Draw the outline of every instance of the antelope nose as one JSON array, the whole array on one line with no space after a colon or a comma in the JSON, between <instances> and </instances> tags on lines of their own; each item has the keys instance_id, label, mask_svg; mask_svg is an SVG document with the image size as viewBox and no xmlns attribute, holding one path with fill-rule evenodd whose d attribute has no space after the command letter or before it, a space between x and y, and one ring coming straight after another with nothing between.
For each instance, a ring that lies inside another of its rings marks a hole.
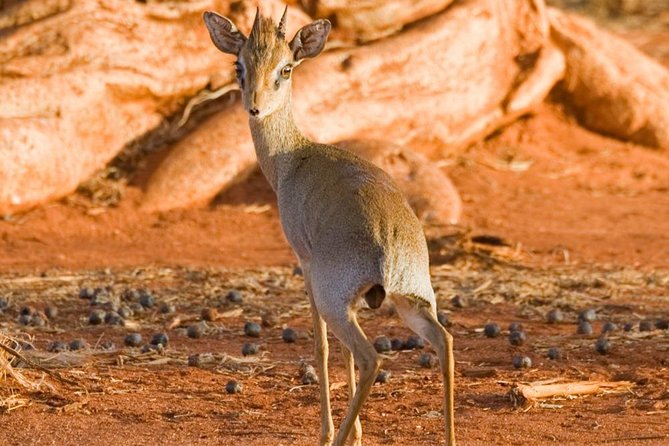
<instances>
[{"instance_id":1,"label":"antelope nose","mask_svg":"<svg viewBox=\"0 0 669 446\"><path fill-rule=\"evenodd\" d=\"M250 110L249 108L249 113L253 116L257 116L259 114L259 110L256 108L251 108Z\"/></svg>"}]
</instances>

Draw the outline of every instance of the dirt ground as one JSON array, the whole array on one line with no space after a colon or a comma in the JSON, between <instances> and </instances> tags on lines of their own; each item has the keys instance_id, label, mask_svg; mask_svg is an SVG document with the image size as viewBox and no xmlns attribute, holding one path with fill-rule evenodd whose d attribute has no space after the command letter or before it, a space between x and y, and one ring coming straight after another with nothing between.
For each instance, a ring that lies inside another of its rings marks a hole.
<instances>
[{"instance_id":1,"label":"dirt ground","mask_svg":"<svg viewBox=\"0 0 669 446\"><path fill-rule=\"evenodd\" d=\"M196 444L313 445L319 430L318 385L303 385L298 374L301 361L313 362L309 311L300 276L292 274L295 261L281 233L272 192L258 172L245 183L222 195L211 208L150 215L135 212L141 192L132 185L118 208L94 208L72 204L79 200L57 203L0 221L0 295L12 305L0 313L0 332L31 340L37 349L29 354L70 381L65 383L47 375L40 391L9 396L11 378L3 379L0 444ZM441 308L448 313L455 342L456 372L456 429L460 444L669 444L669 330L639 331L639 321L669 318L669 155L584 131L557 103L551 101L536 112L454 158L439 161L462 193L465 217L460 228L430 229L434 283ZM430 445L444 442L438 369L418 366L419 350L389 353L383 368L393 373L388 383L375 385L362 413L364 444ZM159 302L173 303L176 311L164 315L156 307L129 318L125 327L87 324L91 305L78 297L80 287L111 287L111 298L118 298L126 288L149 288ZM548 401L516 409L507 395L514 383L549 379L630 381L626 392ZM361 311L362 325L372 339L379 335L404 338L410 334L388 307ZM335 423L342 419L347 402L342 360L331 338L331 384ZM137 331L147 338L164 329L171 339L166 351L145 353L122 345L126 332ZM669 62L668 34L629 32L626 37L665 62ZM45 327L24 327L16 323L23 305L43 309L51 303L59 312ZM632 332L613 331L611 353L600 356L593 347L606 321L636 324ZM186 327L198 321L203 308L216 308L220 316L199 340L186 337ZM587 307L598 310L593 335L576 335L577 312ZM90 347L82 352L45 353L52 340L69 341L83 337ZM268 312L277 320L256 339L243 336L244 322L259 321ZM506 326L521 321L529 339L521 348L508 345ZM502 327L502 336L491 340L482 335L482 326L492 320ZM506 246L491 246L472 242L475 235L493 235L502 238ZM514 370L511 356L523 353L534 361L530 369ZM565 323L546 324L544 314L553 307L565 312ZM295 328L301 336L291 345L280 340L283 326ZM261 353L243 358L240 350L246 341L260 344ZM227 395L224 385L233 378L244 386L241 394ZM241 290L244 301L235 305L224 298L229 289ZM545 357L549 346L561 347L563 358L554 362ZM464 296L469 305L459 309L450 302L454 295ZM200 352L202 366L188 367L187 357ZM26 376L37 380L43 373L27 370ZM116 344L110 351L100 348L107 340Z\"/></svg>"}]
</instances>

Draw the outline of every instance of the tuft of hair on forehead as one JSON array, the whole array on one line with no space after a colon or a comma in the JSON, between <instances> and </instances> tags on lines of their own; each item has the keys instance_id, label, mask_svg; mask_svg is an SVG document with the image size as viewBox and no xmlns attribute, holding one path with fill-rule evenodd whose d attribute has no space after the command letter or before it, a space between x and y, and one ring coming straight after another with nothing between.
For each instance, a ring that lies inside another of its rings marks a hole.
<instances>
[{"instance_id":1,"label":"tuft of hair on forehead","mask_svg":"<svg viewBox=\"0 0 669 446\"><path fill-rule=\"evenodd\" d=\"M251 33L246 44L255 52L260 52L269 50L280 44L285 42L284 38L279 33L278 25L269 17L264 17L259 14L254 24Z\"/></svg>"}]
</instances>

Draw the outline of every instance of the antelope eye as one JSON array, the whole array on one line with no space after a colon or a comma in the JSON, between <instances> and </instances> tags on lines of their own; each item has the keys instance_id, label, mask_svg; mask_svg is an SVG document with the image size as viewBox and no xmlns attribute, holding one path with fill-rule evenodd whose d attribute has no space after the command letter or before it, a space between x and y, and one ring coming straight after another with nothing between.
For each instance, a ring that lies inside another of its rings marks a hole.
<instances>
[{"instance_id":1,"label":"antelope eye","mask_svg":"<svg viewBox=\"0 0 669 446\"><path fill-rule=\"evenodd\" d=\"M292 70L293 67L290 65L285 65L281 70L281 76L283 79L287 79L290 78L290 77Z\"/></svg>"},{"instance_id":2,"label":"antelope eye","mask_svg":"<svg viewBox=\"0 0 669 446\"><path fill-rule=\"evenodd\" d=\"M237 78L241 78L242 76L242 67L240 63L236 62L234 65L235 67L235 71Z\"/></svg>"}]
</instances>

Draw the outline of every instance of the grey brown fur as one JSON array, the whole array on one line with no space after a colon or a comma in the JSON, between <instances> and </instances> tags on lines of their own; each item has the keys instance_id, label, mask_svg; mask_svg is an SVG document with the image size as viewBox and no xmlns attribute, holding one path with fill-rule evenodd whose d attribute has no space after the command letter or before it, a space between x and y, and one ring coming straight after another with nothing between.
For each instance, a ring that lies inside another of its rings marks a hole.
<instances>
[{"instance_id":1,"label":"grey brown fur","mask_svg":"<svg viewBox=\"0 0 669 446\"><path fill-rule=\"evenodd\" d=\"M421 225L395 184L382 170L355 155L332 146L313 142L303 136L294 122L291 108L290 73L304 58L316 56L322 49L331 25L325 20L319 20L302 28L290 43L284 40L285 31L279 30L272 20L257 15L249 38L233 33L237 28L227 19L208 12L204 18L215 45L222 51L236 55L244 104L250 115L249 122L260 167L277 195L281 223L287 239L300 261L313 314L316 359L320 381L321 409L321 445L361 444L362 433L358 415L379 370L380 359L356 321L356 309L363 299L372 307L379 306L384 298L392 299L400 315L410 328L432 343L439 356L445 385L444 398L447 444L455 445L453 415L453 371L452 338L437 321L435 296L430 281L428 251ZM326 327L330 329L343 345L351 403L335 438L330 406L327 364L328 350ZM356 387L354 365L359 367L359 380ZM220 27L233 32L219 32Z\"/></svg>"}]
</instances>

